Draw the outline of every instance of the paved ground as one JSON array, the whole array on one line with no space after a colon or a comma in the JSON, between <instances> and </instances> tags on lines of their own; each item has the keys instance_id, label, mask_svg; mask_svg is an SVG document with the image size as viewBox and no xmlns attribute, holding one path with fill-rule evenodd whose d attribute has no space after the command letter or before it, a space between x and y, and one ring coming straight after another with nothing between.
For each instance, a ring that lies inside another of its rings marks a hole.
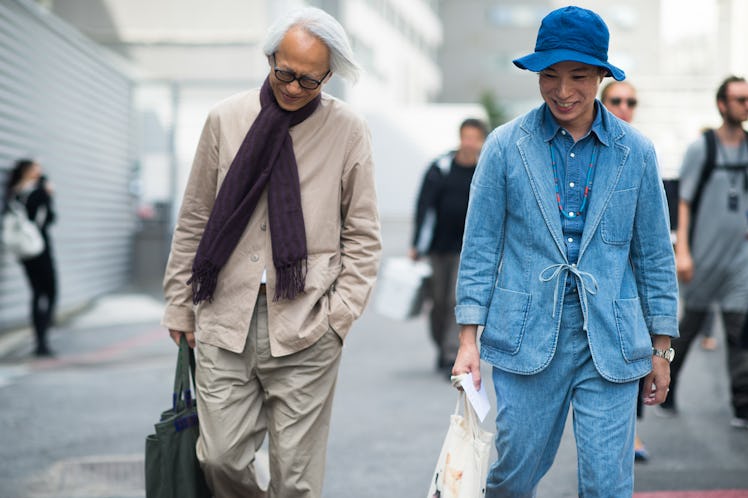
<instances>
[{"instance_id":1,"label":"paved ground","mask_svg":"<svg viewBox=\"0 0 748 498\"><path fill-rule=\"evenodd\" d=\"M54 360L39 361L30 357L31 341L28 330L0 335L0 459L0 498L143 497L143 443L158 415L169 402L176 350L158 325L161 303L146 293L129 293L103 297L94 307L53 331L52 344L59 354ZM398 323L375 313L372 307L360 320L346 342L332 422L324 497L329 498L424 497L457 395L446 380L433 371L435 351L429 342L424 318ZM637 466L636 498L748 498L748 432L730 428L723 341L719 333L720 347L715 353L694 349L683 374L680 418L660 420L649 409L639 429L652 454L651 462ZM573 435L568 429L555 464L541 484L538 496L551 498L576 497L576 477ZM402 225L388 224L383 237L390 256L403 254L407 232ZM484 426L490 430L493 410Z\"/></svg>"}]
</instances>

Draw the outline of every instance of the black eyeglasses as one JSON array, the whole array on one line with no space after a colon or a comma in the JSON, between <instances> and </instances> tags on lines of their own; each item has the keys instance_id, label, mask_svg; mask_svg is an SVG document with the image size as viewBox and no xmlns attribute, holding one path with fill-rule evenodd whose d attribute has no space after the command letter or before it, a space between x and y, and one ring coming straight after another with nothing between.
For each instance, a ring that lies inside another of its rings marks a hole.
<instances>
[{"instance_id":1,"label":"black eyeglasses","mask_svg":"<svg viewBox=\"0 0 748 498\"><path fill-rule=\"evenodd\" d=\"M613 97L609 99L610 104L614 106L618 106L625 102L629 108L635 108L638 102L636 98L629 98L625 99L618 97Z\"/></svg>"},{"instance_id":2,"label":"black eyeglasses","mask_svg":"<svg viewBox=\"0 0 748 498\"><path fill-rule=\"evenodd\" d=\"M289 84L294 81L298 81L300 87L307 90L316 90L330 73L329 69L321 79L317 80L306 75L298 76L293 72L280 69L276 65L275 54L272 54L275 78L284 83Z\"/></svg>"}]
</instances>

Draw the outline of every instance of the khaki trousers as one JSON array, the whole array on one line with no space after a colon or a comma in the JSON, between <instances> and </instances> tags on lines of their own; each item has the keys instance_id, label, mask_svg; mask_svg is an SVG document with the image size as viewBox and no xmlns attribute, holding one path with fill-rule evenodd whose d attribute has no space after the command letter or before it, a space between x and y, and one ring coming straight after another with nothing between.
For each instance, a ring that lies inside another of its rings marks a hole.
<instances>
[{"instance_id":1,"label":"khaki trousers","mask_svg":"<svg viewBox=\"0 0 748 498\"><path fill-rule=\"evenodd\" d=\"M196 453L215 498L321 498L330 416L342 346L340 337L331 329L311 347L289 356L271 357L269 345L266 296L261 292L250 326L249 334L243 353L238 354L203 343L197 344L197 398L200 427ZM268 435L270 482L267 492L257 485L254 463L256 452Z\"/></svg>"}]
</instances>

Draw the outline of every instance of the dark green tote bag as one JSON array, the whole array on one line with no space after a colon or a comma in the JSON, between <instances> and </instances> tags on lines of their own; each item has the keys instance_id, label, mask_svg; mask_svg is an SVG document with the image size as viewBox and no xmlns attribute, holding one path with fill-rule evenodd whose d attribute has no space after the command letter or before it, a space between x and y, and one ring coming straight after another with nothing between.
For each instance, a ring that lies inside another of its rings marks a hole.
<instances>
[{"instance_id":1,"label":"dark green tote bag","mask_svg":"<svg viewBox=\"0 0 748 498\"><path fill-rule=\"evenodd\" d=\"M163 412L159 422L155 424L155 434L147 435L145 449L146 498L210 498L211 495L196 456L196 443L199 431L196 402L192 395L191 378L194 382L195 366L194 353L188 344L186 338L182 335L176 367L172 408Z\"/></svg>"}]
</instances>

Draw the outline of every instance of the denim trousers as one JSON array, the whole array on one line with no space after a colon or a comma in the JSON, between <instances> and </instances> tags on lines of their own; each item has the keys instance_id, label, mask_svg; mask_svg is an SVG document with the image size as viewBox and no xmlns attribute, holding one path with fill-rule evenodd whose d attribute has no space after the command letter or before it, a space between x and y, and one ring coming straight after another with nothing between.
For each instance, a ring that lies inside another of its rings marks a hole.
<instances>
[{"instance_id":1,"label":"denim trousers","mask_svg":"<svg viewBox=\"0 0 748 498\"><path fill-rule=\"evenodd\" d=\"M551 467L559 446L570 406L572 410L573 425L578 457L578 496L586 498L631 498L633 490L635 414L639 380L623 383L613 383L600 376L594 365L583 324L583 317L577 293L569 291L564 297L559 338L554 357L545 369L533 375L519 375L493 368L493 378L497 401L497 430L496 445L499 459L490 467L485 498L509 497L514 498L534 497L538 483Z\"/></svg>"}]
</instances>

